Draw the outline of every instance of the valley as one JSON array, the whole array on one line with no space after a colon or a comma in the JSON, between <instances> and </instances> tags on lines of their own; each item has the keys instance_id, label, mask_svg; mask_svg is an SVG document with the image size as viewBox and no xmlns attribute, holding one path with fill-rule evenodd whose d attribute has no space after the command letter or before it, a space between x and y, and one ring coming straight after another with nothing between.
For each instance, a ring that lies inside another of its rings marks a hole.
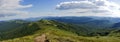
<instances>
[{"instance_id":1,"label":"valley","mask_svg":"<svg viewBox=\"0 0 120 42\"><path fill-rule=\"evenodd\" d=\"M92 28L87 28L87 25L76 24L64 22L59 22L56 20L52 20L40 19L42 20L34 21L30 22L30 21L27 22L23 20L24 21L16 20L14 21L15 23L15 25L17 21L17 24L23 24L18 26L20 27L16 26L18 27L13 27L15 28L8 31L1 31L0 36L0 41L3 42L38 42L34 39L37 38L38 36L38 38L43 35L45 35L45 37L42 37L46 39L42 41L46 42L45 41L47 40L47 42L120 42L120 29L116 28L110 28L112 29L108 28L101 28L103 27L99 28L96 27ZM14 22L12 21L10 21L10 22ZM89 23L88 26L90 25ZM40 40L42 39L37 39Z\"/></svg>"}]
</instances>

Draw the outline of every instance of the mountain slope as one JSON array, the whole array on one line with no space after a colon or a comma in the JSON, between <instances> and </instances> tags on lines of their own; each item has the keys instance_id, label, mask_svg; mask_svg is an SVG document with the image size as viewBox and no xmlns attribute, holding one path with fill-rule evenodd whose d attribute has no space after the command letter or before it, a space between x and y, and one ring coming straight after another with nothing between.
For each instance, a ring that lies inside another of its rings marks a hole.
<instances>
[{"instance_id":1,"label":"mountain slope","mask_svg":"<svg viewBox=\"0 0 120 42\"><path fill-rule=\"evenodd\" d=\"M100 27L97 29L102 28L109 28L116 23L120 22L120 18L116 18L104 17L50 17L46 18L48 17L44 18L50 20L55 20L61 22L69 23L72 24L76 24L83 25L89 28L93 28L94 30L94 27Z\"/></svg>"},{"instance_id":2,"label":"mountain slope","mask_svg":"<svg viewBox=\"0 0 120 42\"><path fill-rule=\"evenodd\" d=\"M8 31L12 29L16 29L18 27L23 26L28 23L29 22L27 22L20 20L15 20L13 21L0 21L0 32L4 31Z\"/></svg>"},{"instance_id":3,"label":"mountain slope","mask_svg":"<svg viewBox=\"0 0 120 42\"><path fill-rule=\"evenodd\" d=\"M38 38L42 36L43 35L45 35L45 38L44 36L42 37L44 40L44 37L47 41L52 42L120 42L119 38L113 37L106 37L108 36L104 37L100 36L90 37L79 36L78 34L84 34L90 31L87 31L88 29L81 26L77 26L70 24L68 24L64 23L51 20L42 20L35 22L31 22L21 27L16 30L17 29L11 30L15 32L13 32L8 33L12 35L9 35L7 40L7 37L6 40L4 40L0 39L4 42L34 42L35 38L37 38L38 36ZM11 38L10 37L10 36L14 36ZM14 37L15 34L17 36ZM12 34L10 33L14 33ZM38 40L40 40L39 38Z\"/></svg>"},{"instance_id":4,"label":"mountain slope","mask_svg":"<svg viewBox=\"0 0 120 42\"><path fill-rule=\"evenodd\" d=\"M29 25L31 26L35 26L34 28L37 26L35 24L37 24L39 26L40 30L36 31L35 33L34 31L31 30L30 28L29 29L30 31L34 32L35 34L33 36L36 36L41 34L46 34L50 40L54 39L54 36L56 38L58 36L58 39L60 39L60 41L63 41L64 40L64 41L67 41L67 38L64 38L63 40L61 40L63 36L64 37L65 36L65 37L67 36L70 37L70 40L68 40L68 41L80 41L76 38L77 35L71 32L65 31L65 30L58 29L57 24L56 22L53 21L48 21L48 20L42 20L38 22L30 23ZM26 32L27 31L27 32L30 33L30 32L28 32L28 30L25 29L25 30L24 29L19 29L19 30L22 30L23 32ZM72 39L73 37L76 38L76 40ZM59 41L59 40L56 39L56 40L53 40L53 41ZM17 30L17 32L20 32ZM34 38L31 39L34 40ZM6 42L8 42L7 40ZM25 40L24 42L26 42ZM22 33L19 33L22 34ZM18 34L15 34L18 35ZM59 37L59 36L61 36ZM31 27L32 28L32 27ZM26 34L26 33L25 33ZM11 35L12 36L12 35ZM32 37L32 36L31 36ZM16 38L17 39L17 38ZM18 40L19 41L19 40ZM20 40L21 41L21 40ZM12 41L11 41L12 42Z\"/></svg>"}]
</instances>

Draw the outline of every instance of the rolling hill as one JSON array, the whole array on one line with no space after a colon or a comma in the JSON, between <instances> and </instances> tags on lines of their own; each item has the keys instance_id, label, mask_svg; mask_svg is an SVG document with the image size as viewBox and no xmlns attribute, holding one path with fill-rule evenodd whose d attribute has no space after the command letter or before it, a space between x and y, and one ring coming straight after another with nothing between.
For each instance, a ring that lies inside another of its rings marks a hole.
<instances>
[{"instance_id":1,"label":"rolling hill","mask_svg":"<svg viewBox=\"0 0 120 42\"><path fill-rule=\"evenodd\" d=\"M18 26L20 27L15 27L15 29L11 29L10 31L0 32L0 41L3 42L36 42L42 39L42 41L47 42L120 42L119 37L114 36L115 33L116 35L115 30L107 29L97 29L99 30L95 29L94 30L92 29L84 27L86 26L81 26L76 24L72 24L61 22L60 22L53 20L38 20L40 21L30 22L22 22L22 23L19 21L21 24L25 24L23 25ZM9 22L14 22L12 21L11 21ZM113 36L110 35L112 34ZM12 23L11 25L13 25ZM117 33L119 33L118 31Z\"/></svg>"},{"instance_id":2,"label":"rolling hill","mask_svg":"<svg viewBox=\"0 0 120 42\"><path fill-rule=\"evenodd\" d=\"M24 25L28 23L27 22L20 20L12 20L10 21L0 21L0 32L4 31L8 31L12 29L16 29L16 27L19 27Z\"/></svg>"}]
</instances>

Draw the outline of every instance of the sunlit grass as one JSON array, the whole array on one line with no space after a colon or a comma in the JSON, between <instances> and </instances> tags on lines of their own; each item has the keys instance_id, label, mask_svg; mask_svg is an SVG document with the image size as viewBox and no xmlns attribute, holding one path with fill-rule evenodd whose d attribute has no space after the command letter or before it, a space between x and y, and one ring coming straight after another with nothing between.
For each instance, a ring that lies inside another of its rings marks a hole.
<instances>
[{"instance_id":1,"label":"sunlit grass","mask_svg":"<svg viewBox=\"0 0 120 42\"><path fill-rule=\"evenodd\" d=\"M35 32L34 34L22 37L12 39L1 41L2 42L34 42L34 38L43 34L45 34L46 35L48 40L51 42L120 42L120 37L116 37L112 36L114 37L110 36L102 36L88 37L78 36L77 34L67 31L59 29L58 28L55 24L51 24L50 22L46 21L44 21L48 23L46 24L47 23L36 22L39 26L41 29Z\"/></svg>"}]
</instances>

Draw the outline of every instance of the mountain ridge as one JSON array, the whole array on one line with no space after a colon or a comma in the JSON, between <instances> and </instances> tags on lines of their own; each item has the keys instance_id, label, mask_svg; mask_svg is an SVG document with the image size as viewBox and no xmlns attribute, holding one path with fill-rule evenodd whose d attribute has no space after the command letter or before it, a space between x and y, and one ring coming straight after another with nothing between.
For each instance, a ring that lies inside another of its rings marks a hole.
<instances>
[{"instance_id":1,"label":"mountain ridge","mask_svg":"<svg viewBox=\"0 0 120 42\"><path fill-rule=\"evenodd\" d=\"M78 25L72 24L61 22L59 22L55 20L51 20L41 19L41 20L33 22L28 22L25 26L24 24L21 28L20 26L18 29L11 30L14 32L8 32L8 34L1 36L1 33L0 36L1 37L0 40L2 39L3 42L14 42L12 41L16 42L20 41L18 42L34 42L35 38L35 37L39 37L41 35L45 34L47 38L46 39L51 42L108 42L107 40L111 39L110 42L114 42L119 41L119 37L116 38L114 34L116 34L113 30L105 29L106 30L102 29L94 29L94 31L93 31L89 28L85 28L87 27L80 25L82 26ZM7 36L7 39L6 37L3 39L4 36ZM109 37L109 36L113 36L114 37ZM111 32L112 31L114 32ZM17 35L14 35L15 34ZM112 40L113 39L115 40Z\"/></svg>"}]
</instances>

